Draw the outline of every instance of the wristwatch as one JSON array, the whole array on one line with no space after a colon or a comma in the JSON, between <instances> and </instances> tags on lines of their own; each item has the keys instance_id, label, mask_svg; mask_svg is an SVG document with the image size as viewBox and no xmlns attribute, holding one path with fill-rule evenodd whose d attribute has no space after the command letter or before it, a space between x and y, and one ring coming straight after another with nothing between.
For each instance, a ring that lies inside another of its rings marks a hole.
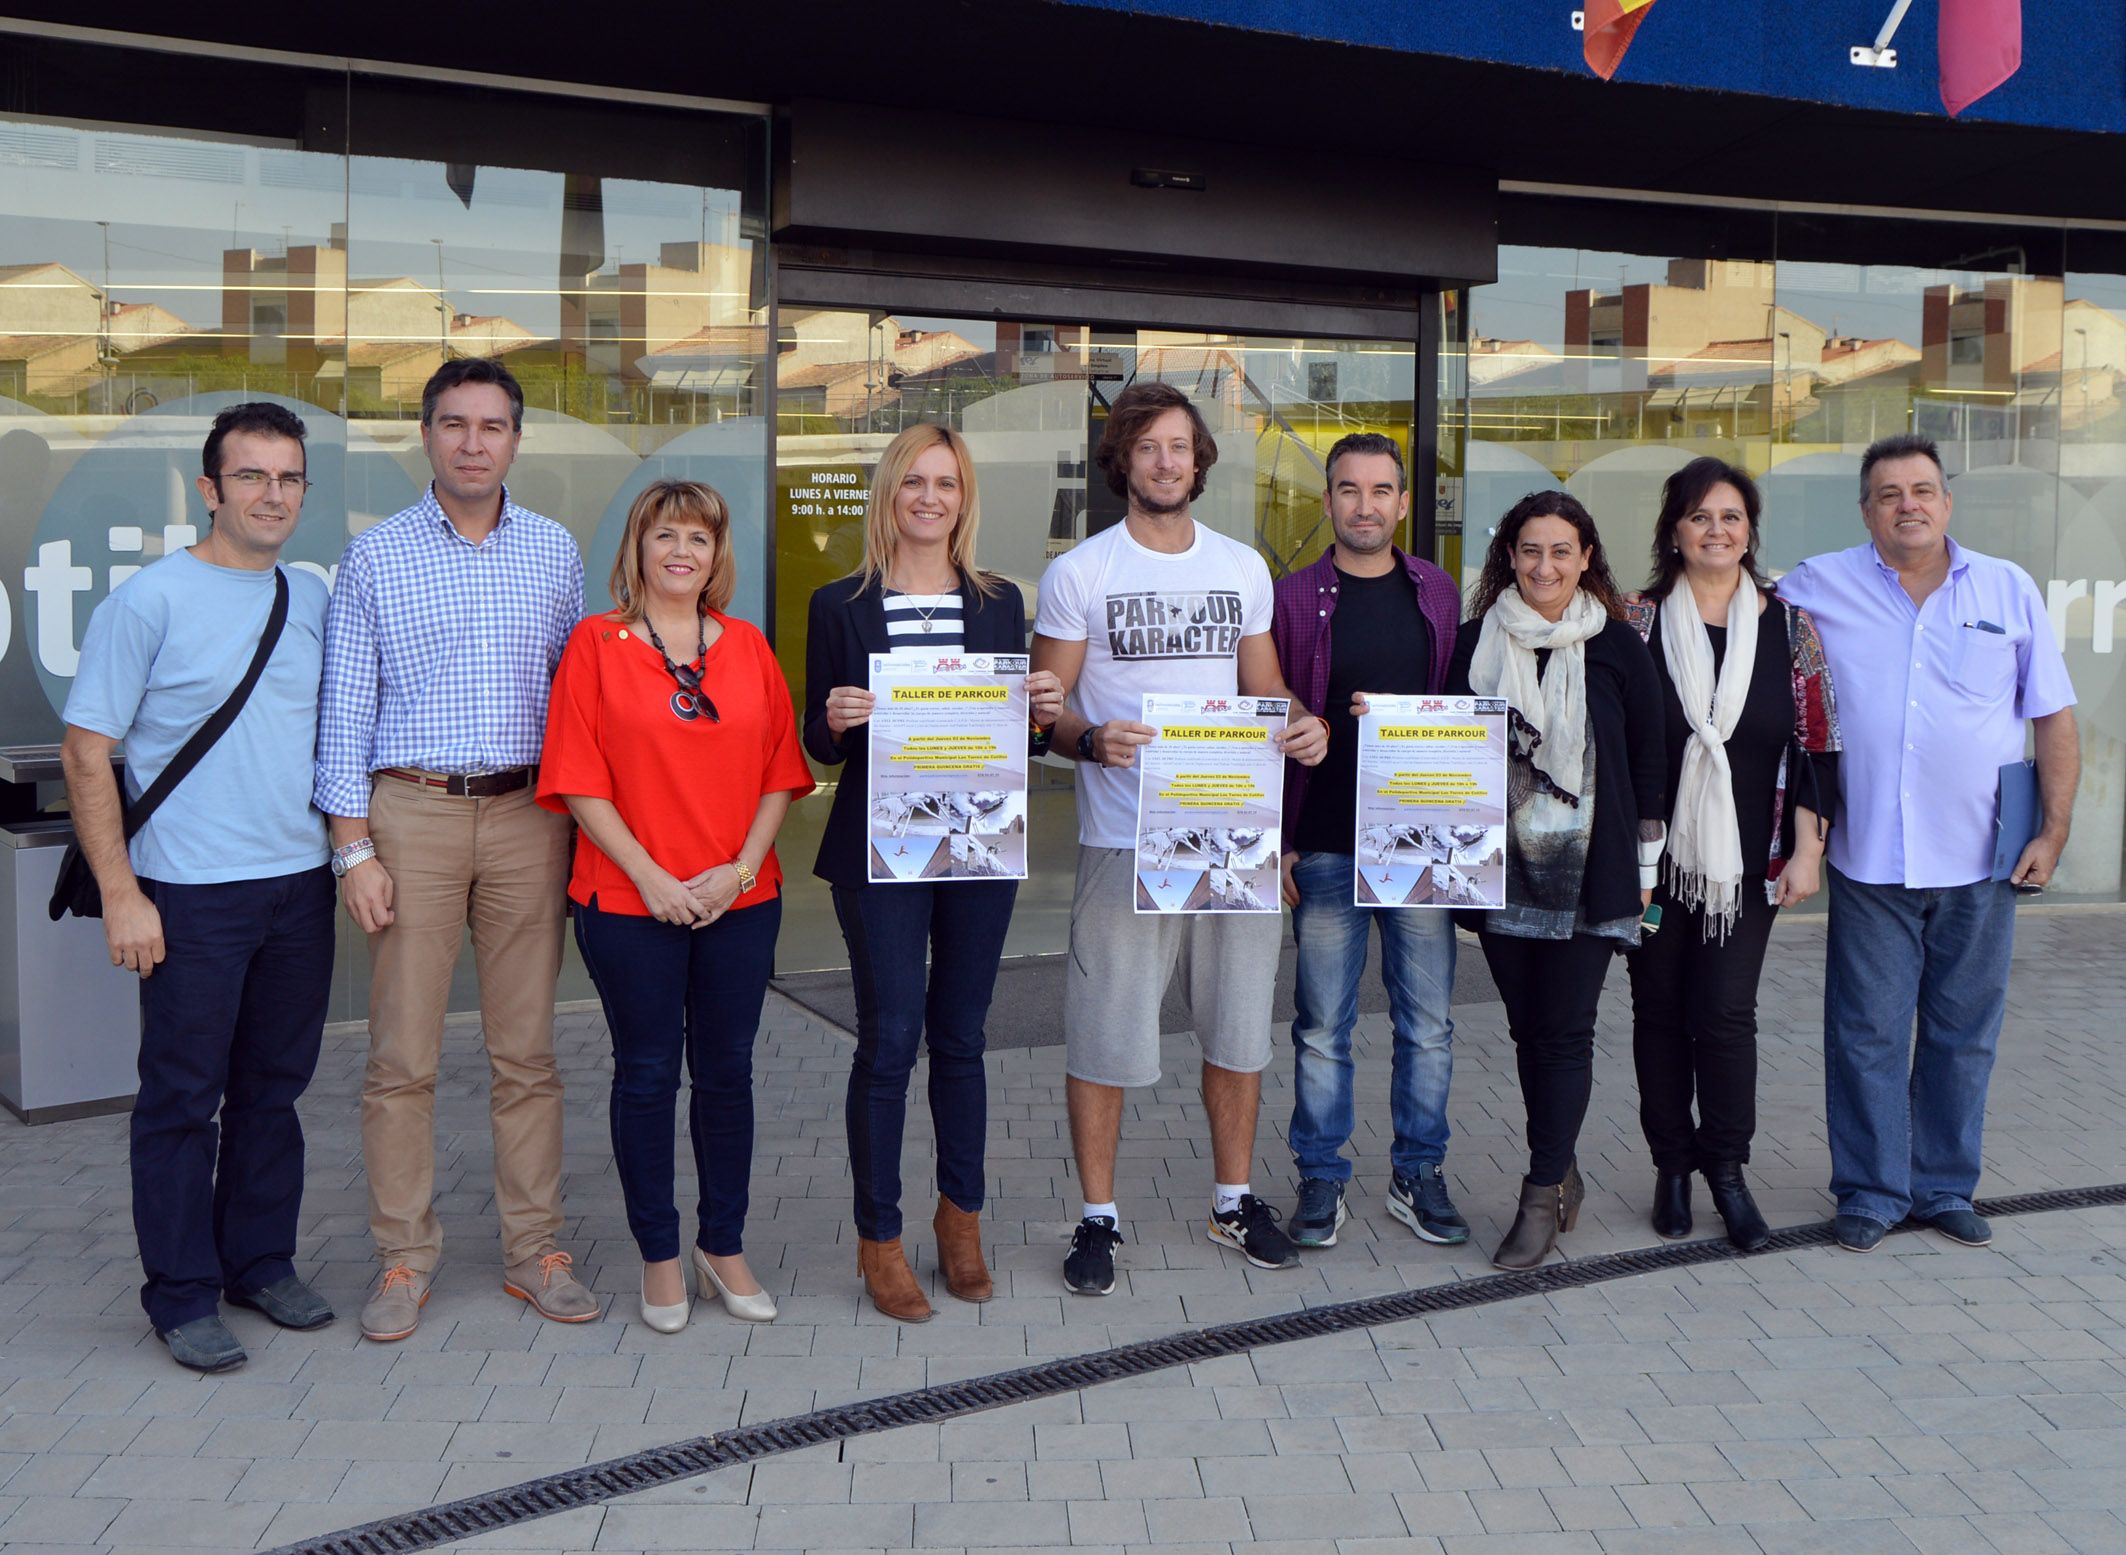
<instances>
[{"instance_id":1,"label":"wristwatch","mask_svg":"<svg viewBox=\"0 0 2126 1555\"><path fill-rule=\"evenodd\" d=\"M1081 733L1077 740L1076 749L1079 760L1100 765L1094 743L1095 726L1088 725Z\"/></svg>"},{"instance_id":2,"label":"wristwatch","mask_svg":"<svg viewBox=\"0 0 2126 1555\"><path fill-rule=\"evenodd\" d=\"M757 876L741 857L732 859L731 866L739 879L741 895L754 889Z\"/></svg>"},{"instance_id":3,"label":"wristwatch","mask_svg":"<svg viewBox=\"0 0 2126 1555\"><path fill-rule=\"evenodd\" d=\"M372 837L363 837L334 850L331 855L330 867L334 876L343 878L353 868L375 856L375 848Z\"/></svg>"}]
</instances>

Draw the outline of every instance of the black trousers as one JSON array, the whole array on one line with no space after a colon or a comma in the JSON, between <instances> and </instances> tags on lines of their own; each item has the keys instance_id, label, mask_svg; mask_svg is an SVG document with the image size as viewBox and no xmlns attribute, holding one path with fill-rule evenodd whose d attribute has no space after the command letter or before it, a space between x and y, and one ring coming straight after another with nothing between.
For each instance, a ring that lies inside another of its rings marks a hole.
<instances>
[{"instance_id":1,"label":"black trousers","mask_svg":"<svg viewBox=\"0 0 2126 1555\"><path fill-rule=\"evenodd\" d=\"M1763 876L1745 876L1741 886L1741 915L1724 942L1704 938L1702 915L1677 903L1664 882L1654 897L1664 914L1661 931L1628 958L1633 999L1633 1048L1643 1129L1655 1166L1663 1172L1685 1173L1709 1164L1747 1162L1755 1126L1757 992L1775 909L1767 902Z\"/></svg>"},{"instance_id":2,"label":"black trousers","mask_svg":"<svg viewBox=\"0 0 2126 1555\"><path fill-rule=\"evenodd\" d=\"M1571 1165L1591 1093L1594 1025L1601 991L1615 948L1612 941L1579 934L1563 941L1527 939L1485 932L1478 935L1486 961L1505 1002L1527 1116L1528 1182L1540 1186L1559 1184Z\"/></svg>"},{"instance_id":3,"label":"black trousers","mask_svg":"<svg viewBox=\"0 0 2126 1555\"><path fill-rule=\"evenodd\" d=\"M304 1143L296 1104L315 1072L330 990L337 897L332 875L323 866L283 877L193 885L141 880L161 914L167 958L140 985L142 1016L138 1093L130 1119L132 1211L144 1269L142 1304L158 1333L215 1313L224 1290L254 1290L293 1273L304 1178Z\"/></svg>"}]
</instances>

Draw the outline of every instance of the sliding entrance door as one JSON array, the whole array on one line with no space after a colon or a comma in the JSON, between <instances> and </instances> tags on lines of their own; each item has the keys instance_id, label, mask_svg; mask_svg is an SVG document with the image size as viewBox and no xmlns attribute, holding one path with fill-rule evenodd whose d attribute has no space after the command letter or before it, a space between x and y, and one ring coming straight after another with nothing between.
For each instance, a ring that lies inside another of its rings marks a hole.
<instances>
[{"instance_id":1,"label":"sliding entrance door","mask_svg":"<svg viewBox=\"0 0 2126 1555\"><path fill-rule=\"evenodd\" d=\"M997 321L783 307L776 368L776 647L794 688L802 695L807 607L813 589L860 566L866 493L878 454L900 429L925 421L951 426L967 439L976 462L982 513L978 562L1022 591L1032 621L1043 567L1055 556L1123 519L1123 505L1091 461L1115 395L1137 378L1179 386L1203 412L1218 443L1219 459L1193 512L1197 521L1257 548L1276 577L1314 560L1330 542L1322 505L1324 456L1339 436L1357 431L1386 432L1408 448L1414 420L1417 348L1413 342L1277 338L1236 333L1121 330L1064 321ZM1036 763L1030 807L1031 877L1021 889L1006 954L1048 954L1065 949L1076 842L1071 762L1048 757ZM808 873L828 806L819 799L797 807L779 845L790 882L778 965L785 972L841 965L846 959L824 886Z\"/></svg>"}]
</instances>

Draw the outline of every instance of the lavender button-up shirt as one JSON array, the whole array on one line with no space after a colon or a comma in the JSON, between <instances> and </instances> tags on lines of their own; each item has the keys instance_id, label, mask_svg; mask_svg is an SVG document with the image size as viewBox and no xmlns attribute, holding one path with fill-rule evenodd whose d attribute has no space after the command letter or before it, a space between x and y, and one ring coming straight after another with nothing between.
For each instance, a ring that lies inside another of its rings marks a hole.
<instances>
[{"instance_id":1,"label":"lavender button-up shirt","mask_svg":"<svg viewBox=\"0 0 2126 1555\"><path fill-rule=\"evenodd\" d=\"M1871 543L1809 559L1779 581L1780 594L1813 615L1837 689L1845 744L1840 763L1841 808L1828 845L1829 862L1854 880L1920 889L1968 885L1991 875L1999 768L2025 754L2025 721L2072 706L2075 697L2039 591L2027 573L2012 563L1965 549L1949 539L1949 577L1918 607Z\"/></svg>"}]
</instances>

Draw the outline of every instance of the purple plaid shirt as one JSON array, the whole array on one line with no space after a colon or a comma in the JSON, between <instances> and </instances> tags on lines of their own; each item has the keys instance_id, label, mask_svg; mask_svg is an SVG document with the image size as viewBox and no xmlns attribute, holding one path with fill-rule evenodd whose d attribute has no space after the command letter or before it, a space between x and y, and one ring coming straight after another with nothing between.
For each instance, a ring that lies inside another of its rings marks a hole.
<instances>
[{"instance_id":1,"label":"purple plaid shirt","mask_svg":"<svg viewBox=\"0 0 2126 1555\"><path fill-rule=\"evenodd\" d=\"M1307 710L1321 714L1329 683L1331 660L1331 625L1339 596L1333 545L1314 563L1274 583L1273 641L1289 689ZM1393 553L1411 580L1432 638L1427 692L1442 691L1461 616L1461 596L1444 569L1396 548ZM1309 769L1287 760L1284 814L1288 830L1303 810Z\"/></svg>"}]
</instances>

